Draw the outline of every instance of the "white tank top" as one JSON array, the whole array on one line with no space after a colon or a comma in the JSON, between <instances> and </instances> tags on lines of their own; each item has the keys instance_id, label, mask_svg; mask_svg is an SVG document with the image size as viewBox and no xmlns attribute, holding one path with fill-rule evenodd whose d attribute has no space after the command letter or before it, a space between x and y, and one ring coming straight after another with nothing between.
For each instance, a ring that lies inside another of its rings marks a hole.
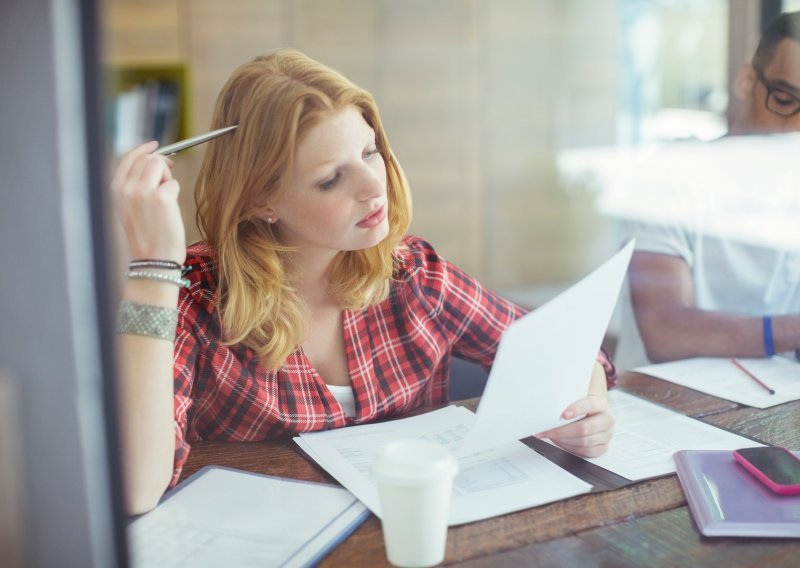
<instances>
[{"instance_id":1,"label":"white tank top","mask_svg":"<svg viewBox=\"0 0 800 568\"><path fill-rule=\"evenodd\" d=\"M346 416L352 418L355 414L355 403L354 392L351 386L347 386L331 385L327 384L327 386L333 395L342 407Z\"/></svg>"}]
</instances>

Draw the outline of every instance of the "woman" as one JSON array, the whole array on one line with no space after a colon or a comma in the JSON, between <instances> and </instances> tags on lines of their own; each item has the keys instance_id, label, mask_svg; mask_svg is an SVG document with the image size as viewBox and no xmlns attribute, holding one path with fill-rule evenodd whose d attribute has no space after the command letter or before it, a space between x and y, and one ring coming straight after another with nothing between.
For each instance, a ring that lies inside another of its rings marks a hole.
<instances>
[{"instance_id":1,"label":"woman","mask_svg":"<svg viewBox=\"0 0 800 568\"><path fill-rule=\"evenodd\" d=\"M209 142L196 185L197 221L205 240L185 249L185 234L177 204L178 184L171 176L169 159L153 154L155 143L144 144L123 157L111 182L133 257L119 312L121 391L129 510L135 514L152 508L165 489L176 482L194 439L256 440L373 421L446 400L451 354L490 367L502 332L523 310L493 294L439 256L427 242L405 235L411 217L409 192L402 170L393 156L373 98L340 75L296 51L284 50L257 58L236 70L221 92L213 116L213 128L239 124L234 132ZM542 434L564 448L587 457L605 452L614 424L605 398L606 383L614 378L613 365L600 353L588 395L566 408L563 417L586 416L581 420Z\"/></svg>"}]
</instances>

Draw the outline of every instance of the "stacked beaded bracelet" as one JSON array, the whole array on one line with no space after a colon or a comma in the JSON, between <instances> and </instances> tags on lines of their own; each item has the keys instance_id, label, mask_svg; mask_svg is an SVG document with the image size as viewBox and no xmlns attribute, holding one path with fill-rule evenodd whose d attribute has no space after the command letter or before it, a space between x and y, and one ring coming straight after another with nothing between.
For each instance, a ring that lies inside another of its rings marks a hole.
<instances>
[{"instance_id":1,"label":"stacked beaded bracelet","mask_svg":"<svg viewBox=\"0 0 800 568\"><path fill-rule=\"evenodd\" d=\"M128 279L141 279L162 281L174 284L183 287L189 288L190 283L187 279L177 276L156 272L131 270L127 274Z\"/></svg>"},{"instance_id":2,"label":"stacked beaded bracelet","mask_svg":"<svg viewBox=\"0 0 800 568\"><path fill-rule=\"evenodd\" d=\"M119 306L117 313L116 333L133 334L171 341L175 338L178 316L178 308L170 308L128 301L122 301Z\"/></svg>"},{"instance_id":3,"label":"stacked beaded bracelet","mask_svg":"<svg viewBox=\"0 0 800 568\"><path fill-rule=\"evenodd\" d=\"M142 259L140 260L134 260L130 262L129 267L130 270L134 270L144 268L158 268L163 269L184 270L184 266L174 261L153 259Z\"/></svg>"}]
</instances>

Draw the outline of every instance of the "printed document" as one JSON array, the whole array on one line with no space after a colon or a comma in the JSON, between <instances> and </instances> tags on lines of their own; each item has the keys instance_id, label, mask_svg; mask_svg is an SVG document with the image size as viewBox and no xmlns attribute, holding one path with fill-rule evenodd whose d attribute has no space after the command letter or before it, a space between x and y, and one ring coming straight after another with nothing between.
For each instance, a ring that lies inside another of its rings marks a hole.
<instances>
[{"instance_id":1,"label":"printed document","mask_svg":"<svg viewBox=\"0 0 800 568\"><path fill-rule=\"evenodd\" d=\"M454 483L449 524L454 525L472 522L563 499L589 491L591 486L557 466L519 441L514 440L481 453L459 458L459 472ZM387 442L402 438L418 438L438 443L452 450L474 423L476 415L464 407L449 406L432 412L403 419L319 432L302 434L294 440L305 452L379 517L381 513L377 489L371 470L372 460Z\"/></svg>"},{"instance_id":2,"label":"printed document","mask_svg":"<svg viewBox=\"0 0 800 568\"><path fill-rule=\"evenodd\" d=\"M756 408L766 408L787 402L800 399L800 363L780 356L760 359L743 358L737 359L745 368L774 390L776 394L771 394L763 387L734 365L729 358L695 358L639 367L633 370L721 398Z\"/></svg>"},{"instance_id":3,"label":"printed document","mask_svg":"<svg viewBox=\"0 0 800 568\"><path fill-rule=\"evenodd\" d=\"M338 486L300 481L250 473L221 467L207 467L183 482L167 495L154 510L132 521L128 529L132 566L136 568L203 567L214 568L222 566L296 567L313 565L368 517L369 512L351 493Z\"/></svg>"},{"instance_id":4,"label":"printed document","mask_svg":"<svg viewBox=\"0 0 800 568\"><path fill-rule=\"evenodd\" d=\"M738 448L764 445L750 439L663 407L620 390L614 389L609 392L609 402L616 421L612 440L608 451L599 457L586 460L633 481L669 474L676 471L673 455L677 450L732 450Z\"/></svg>"},{"instance_id":5,"label":"printed document","mask_svg":"<svg viewBox=\"0 0 800 568\"><path fill-rule=\"evenodd\" d=\"M485 389L478 406L476 423L456 453L462 455L492 447L501 442L518 440L566 423L560 416L567 406L586 395L594 365L625 276L635 243L632 239L626 246L593 272L549 302L511 324L503 335Z\"/></svg>"}]
</instances>

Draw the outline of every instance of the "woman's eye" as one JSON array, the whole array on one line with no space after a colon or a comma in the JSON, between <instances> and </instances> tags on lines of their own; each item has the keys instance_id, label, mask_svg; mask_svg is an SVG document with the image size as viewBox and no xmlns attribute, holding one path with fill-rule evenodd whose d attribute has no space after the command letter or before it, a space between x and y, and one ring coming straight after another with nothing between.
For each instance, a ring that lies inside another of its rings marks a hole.
<instances>
[{"instance_id":1,"label":"woman's eye","mask_svg":"<svg viewBox=\"0 0 800 568\"><path fill-rule=\"evenodd\" d=\"M333 188L338 181L340 177L340 173L338 173L328 180L323 182L318 187L323 190L328 190Z\"/></svg>"},{"instance_id":2,"label":"woman's eye","mask_svg":"<svg viewBox=\"0 0 800 568\"><path fill-rule=\"evenodd\" d=\"M374 147L364 152L364 159L367 159L372 157L379 153L377 147Z\"/></svg>"}]
</instances>

